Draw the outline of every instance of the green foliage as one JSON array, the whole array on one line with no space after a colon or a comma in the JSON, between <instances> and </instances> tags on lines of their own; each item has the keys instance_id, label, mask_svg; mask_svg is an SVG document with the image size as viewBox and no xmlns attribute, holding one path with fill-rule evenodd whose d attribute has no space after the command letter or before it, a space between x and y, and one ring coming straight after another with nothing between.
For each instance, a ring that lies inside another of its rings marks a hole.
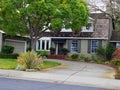
<instances>
[{"instance_id":1,"label":"green foliage","mask_svg":"<svg viewBox=\"0 0 120 90\"><path fill-rule=\"evenodd\" d=\"M113 60L111 61L111 65L116 66L120 66L120 59L118 60Z\"/></svg>"},{"instance_id":2,"label":"green foliage","mask_svg":"<svg viewBox=\"0 0 120 90\"><path fill-rule=\"evenodd\" d=\"M41 65L40 63L40 68L43 69L54 67L60 65L61 65L61 63L53 61L44 61Z\"/></svg>"},{"instance_id":3,"label":"green foliage","mask_svg":"<svg viewBox=\"0 0 120 90\"><path fill-rule=\"evenodd\" d=\"M19 34L21 35L26 34L30 35L31 40L32 44L32 50L34 50L36 45L35 46L34 40L37 40L38 37L41 37L40 34L49 29L50 30L56 31L57 30L61 30L61 28L70 28L73 30L81 30L81 27L86 25L88 21L89 12L86 1L84 0L45 0L2 0L0 3L0 29L5 31L7 34L14 35Z\"/></svg>"},{"instance_id":4,"label":"green foliage","mask_svg":"<svg viewBox=\"0 0 120 90\"><path fill-rule=\"evenodd\" d=\"M55 48L51 47L50 48L50 54L55 54Z\"/></svg>"},{"instance_id":5,"label":"green foliage","mask_svg":"<svg viewBox=\"0 0 120 90\"><path fill-rule=\"evenodd\" d=\"M62 48L62 51L64 55L68 55L66 54L70 51L66 48Z\"/></svg>"},{"instance_id":6,"label":"green foliage","mask_svg":"<svg viewBox=\"0 0 120 90\"><path fill-rule=\"evenodd\" d=\"M17 64L15 59L0 59L0 69L15 69L16 68Z\"/></svg>"},{"instance_id":7,"label":"green foliage","mask_svg":"<svg viewBox=\"0 0 120 90\"><path fill-rule=\"evenodd\" d=\"M0 58L6 58L10 59L8 58L13 59L17 59L18 55L17 53L5 54L7 53L0 53Z\"/></svg>"},{"instance_id":8,"label":"green foliage","mask_svg":"<svg viewBox=\"0 0 120 90\"><path fill-rule=\"evenodd\" d=\"M104 59L106 59L106 48L101 46L101 44L98 48L96 54L97 52L97 55Z\"/></svg>"},{"instance_id":9,"label":"green foliage","mask_svg":"<svg viewBox=\"0 0 120 90\"><path fill-rule=\"evenodd\" d=\"M14 47L12 46L8 46L6 45L2 47L2 53L6 54L10 54L13 53L14 49Z\"/></svg>"},{"instance_id":10,"label":"green foliage","mask_svg":"<svg viewBox=\"0 0 120 90\"><path fill-rule=\"evenodd\" d=\"M36 51L37 55L40 56L45 57L43 56L47 57L49 54L49 52L44 50L40 50L42 51Z\"/></svg>"},{"instance_id":11,"label":"green foliage","mask_svg":"<svg viewBox=\"0 0 120 90\"><path fill-rule=\"evenodd\" d=\"M111 60L112 59L112 55L115 50L115 48L113 44L112 43L108 43L106 47L99 46L99 48L97 50L97 55L101 57L102 59L107 60Z\"/></svg>"},{"instance_id":12,"label":"green foliage","mask_svg":"<svg viewBox=\"0 0 120 90\"><path fill-rule=\"evenodd\" d=\"M75 53L70 56L72 60L73 59L79 59L79 54L77 53Z\"/></svg>"},{"instance_id":13,"label":"green foliage","mask_svg":"<svg viewBox=\"0 0 120 90\"><path fill-rule=\"evenodd\" d=\"M54 47L50 47L51 52L52 51L55 51L55 48Z\"/></svg>"},{"instance_id":14,"label":"green foliage","mask_svg":"<svg viewBox=\"0 0 120 90\"><path fill-rule=\"evenodd\" d=\"M86 56L83 54L79 54L79 59L81 60L85 60Z\"/></svg>"},{"instance_id":15,"label":"green foliage","mask_svg":"<svg viewBox=\"0 0 120 90\"><path fill-rule=\"evenodd\" d=\"M106 48L106 56L107 60L111 60L112 59L112 55L115 50L115 46L111 43L108 43L107 47Z\"/></svg>"},{"instance_id":16,"label":"green foliage","mask_svg":"<svg viewBox=\"0 0 120 90\"><path fill-rule=\"evenodd\" d=\"M18 64L24 68L27 69L32 69L39 68L39 64L43 61L41 59L37 57L37 54L29 51L28 52L20 54L17 60Z\"/></svg>"}]
</instances>

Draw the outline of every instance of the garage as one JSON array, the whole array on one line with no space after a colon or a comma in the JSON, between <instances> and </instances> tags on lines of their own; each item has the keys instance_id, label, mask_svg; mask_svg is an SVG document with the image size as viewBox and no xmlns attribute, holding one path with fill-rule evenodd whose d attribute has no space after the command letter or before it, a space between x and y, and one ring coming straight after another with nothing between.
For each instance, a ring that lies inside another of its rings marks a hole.
<instances>
[{"instance_id":1,"label":"garage","mask_svg":"<svg viewBox=\"0 0 120 90\"><path fill-rule=\"evenodd\" d=\"M19 53L26 52L26 41L14 40L10 39L6 39L5 41L5 45L13 46L14 48L14 53Z\"/></svg>"}]
</instances>

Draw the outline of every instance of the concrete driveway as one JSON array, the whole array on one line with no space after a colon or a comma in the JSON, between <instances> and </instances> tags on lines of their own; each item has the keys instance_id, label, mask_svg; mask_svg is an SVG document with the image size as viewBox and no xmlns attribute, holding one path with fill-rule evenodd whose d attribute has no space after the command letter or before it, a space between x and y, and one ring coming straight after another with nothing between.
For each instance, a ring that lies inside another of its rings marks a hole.
<instances>
[{"instance_id":1,"label":"concrete driveway","mask_svg":"<svg viewBox=\"0 0 120 90\"><path fill-rule=\"evenodd\" d=\"M68 75L73 76L73 75L81 77L83 76L86 77L94 77L95 79L95 77L99 78L97 77L102 78L114 78L113 73L114 75L115 71L112 67L110 67L103 65L90 63L78 62L70 61L56 60L51 60L54 61L61 62L63 65L59 67L58 67L55 69L49 71L47 72L57 74L61 75L59 74L64 75Z\"/></svg>"},{"instance_id":2,"label":"concrete driveway","mask_svg":"<svg viewBox=\"0 0 120 90\"><path fill-rule=\"evenodd\" d=\"M16 78L25 79L35 80L42 81L58 83L67 84L81 85L86 86L95 87L108 88L116 90L120 90L120 80L115 80L113 76L115 72L115 70L111 67L103 65L90 63L76 62L71 61L55 60L51 60L53 61L57 61L62 63L62 66L61 66L51 69L45 71L35 72L25 72L21 71L7 70L0 70L0 76ZM101 89L104 90L106 89Z\"/></svg>"}]
</instances>

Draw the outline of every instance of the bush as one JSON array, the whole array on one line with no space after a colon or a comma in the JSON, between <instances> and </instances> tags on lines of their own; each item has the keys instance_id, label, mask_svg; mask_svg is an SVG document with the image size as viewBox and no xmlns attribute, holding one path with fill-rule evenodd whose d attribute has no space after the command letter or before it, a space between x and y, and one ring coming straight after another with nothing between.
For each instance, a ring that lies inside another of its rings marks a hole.
<instances>
[{"instance_id":1,"label":"bush","mask_svg":"<svg viewBox=\"0 0 120 90\"><path fill-rule=\"evenodd\" d=\"M29 51L28 52L20 54L17 60L18 64L24 68L27 69L32 69L39 68L39 66L42 61L42 59L40 58L38 58L37 54Z\"/></svg>"},{"instance_id":2,"label":"bush","mask_svg":"<svg viewBox=\"0 0 120 90\"><path fill-rule=\"evenodd\" d=\"M51 47L50 48L50 54L55 54L55 48Z\"/></svg>"},{"instance_id":3,"label":"bush","mask_svg":"<svg viewBox=\"0 0 120 90\"><path fill-rule=\"evenodd\" d=\"M2 53L9 54L13 53L14 49L14 47L12 46L6 46L8 45L2 47Z\"/></svg>"},{"instance_id":4,"label":"bush","mask_svg":"<svg viewBox=\"0 0 120 90\"><path fill-rule=\"evenodd\" d=\"M79 54L77 53L75 53L70 56L72 60L73 59L79 59Z\"/></svg>"},{"instance_id":5,"label":"bush","mask_svg":"<svg viewBox=\"0 0 120 90\"><path fill-rule=\"evenodd\" d=\"M62 48L62 51L64 55L68 55L66 54L70 51L66 48Z\"/></svg>"},{"instance_id":6,"label":"bush","mask_svg":"<svg viewBox=\"0 0 120 90\"><path fill-rule=\"evenodd\" d=\"M79 59L81 60L85 60L86 56L83 54L79 54Z\"/></svg>"},{"instance_id":7,"label":"bush","mask_svg":"<svg viewBox=\"0 0 120 90\"><path fill-rule=\"evenodd\" d=\"M106 48L106 58L107 60L111 60L112 59L112 55L116 48L115 47L112 43L109 43Z\"/></svg>"},{"instance_id":8,"label":"bush","mask_svg":"<svg viewBox=\"0 0 120 90\"><path fill-rule=\"evenodd\" d=\"M96 54L101 58L105 60L106 58L106 48L105 48L100 45L97 50Z\"/></svg>"},{"instance_id":9,"label":"bush","mask_svg":"<svg viewBox=\"0 0 120 90\"><path fill-rule=\"evenodd\" d=\"M0 58L6 58L13 59L17 59L18 55L17 53L8 54L4 53L0 53Z\"/></svg>"},{"instance_id":10,"label":"bush","mask_svg":"<svg viewBox=\"0 0 120 90\"><path fill-rule=\"evenodd\" d=\"M118 60L113 60L111 61L111 65L116 66L120 66L120 59Z\"/></svg>"},{"instance_id":11,"label":"bush","mask_svg":"<svg viewBox=\"0 0 120 90\"><path fill-rule=\"evenodd\" d=\"M49 54L49 52L44 50L45 51L36 51L37 55L44 57L47 57Z\"/></svg>"},{"instance_id":12,"label":"bush","mask_svg":"<svg viewBox=\"0 0 120 90\"><path fill-rule=\"evenodd\" d=\"M115 48L113 44L109 43L108 43L106 47L107 48L100 46L99 47L97 50L97 55L103 59L106 60L111 60L113 52L115 51Z\"/></svg>"}]
</instances>

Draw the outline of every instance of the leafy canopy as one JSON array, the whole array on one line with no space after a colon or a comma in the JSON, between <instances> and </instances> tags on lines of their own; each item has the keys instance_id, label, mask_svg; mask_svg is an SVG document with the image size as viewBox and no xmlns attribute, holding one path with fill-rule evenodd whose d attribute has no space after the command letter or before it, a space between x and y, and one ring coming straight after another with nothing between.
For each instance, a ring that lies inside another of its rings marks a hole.
<instances>
[{"instance_id":1,"label":"leafy canopy","mask_svg":"<svg viewBox=\"0 0 120 90\"><path fill-rule=\"evenodd\" d=\"M83 0L1 0L0 5L0 29L4 30L9 34L15 34L29 32L32 30L35 36L35 34L34 30L44 30L49 29L56 30L60 29L64 27L66 28L70 28L73 30L80 30L81 27L87 23L88 19L88 10L86 2Z\"/></svg>"},{"instance_id":2,"label":"leafy canopy","mask_svg":"<svg viewBox=\"0 0 120 90\"><path fill-rule=\"evenodd\" d=\"M55 31L59 31L63 28L70 28L73 30L80 30L82 26L86 25L88 20L88 14L89 16L88 10L89 12L86 2L83 0L1 0L0 3L0 29L4 30L7 33L11 35L15 35L18 34L23 35L25 34L30 35L32 46L31 45L32 50L35 49L36 41L40 38L42 33L49 29L50 30Z\"/></svg>"}]
</instances>

